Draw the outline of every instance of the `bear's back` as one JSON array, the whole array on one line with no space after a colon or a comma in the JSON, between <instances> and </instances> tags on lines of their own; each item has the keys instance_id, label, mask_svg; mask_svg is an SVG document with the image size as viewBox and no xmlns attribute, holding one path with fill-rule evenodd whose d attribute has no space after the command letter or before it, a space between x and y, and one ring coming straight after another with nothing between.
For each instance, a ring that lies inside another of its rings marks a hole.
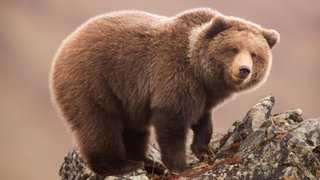
<instances>
[{"instance_id":1,"label":"bear's back","mask_svg":"<svg viewBox=\"0 0 320 180\"><path fill-rule=\"evenodd\" d=\"M81 26L65 40L56 57L63 59L67 57L69 62L83 60L83 58L78 58L80 53L82 57L90 57L90 61L99 60L95 63L101 64L101 59L110 61L111 60L119 60L128 57L131 59L140 59L144 57L148 57L147 53L150 51L153 54L157 54L156 49L162 49L162 51L171 50L173 54L183 52L183 56L187 49L188 37L191 30L195 27L201 25L206 22L210 21L216 12L208 9L199 9L190 11L172 18L161 16L139 11L118 11L98 16L91 19ZM159 53L167 54L172 55L170 52L159 52ZM91 58L98 56L103 57L104 58Z\"/></svg>"}]
</instances>

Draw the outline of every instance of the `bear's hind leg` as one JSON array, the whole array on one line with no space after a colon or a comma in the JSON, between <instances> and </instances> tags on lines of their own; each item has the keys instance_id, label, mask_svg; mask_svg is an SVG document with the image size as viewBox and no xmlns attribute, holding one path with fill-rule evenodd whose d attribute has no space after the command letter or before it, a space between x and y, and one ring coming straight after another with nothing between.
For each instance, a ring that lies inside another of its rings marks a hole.
<instances>
[{"instance_id":1,"label":"bear's hind leg","mask_svg":"<svg viewBox=\"0 0 320 180\"><path fill-rule=\"evenodd\" d=\"M82 110L77 128L75 128L76 138L77 138L81 154L84 158L89 167L95 172L100 175L104 177L110 175L115 175L127 173L131 171L139 168L143 168L143 164L142 162L127 160L125 156L125 150L122 133L123 133L123 127L121 117L121 113L115 111L111 112L111 110L108 111L98 105L89 104L91 105Z\"/></svg>"}]
</instances>

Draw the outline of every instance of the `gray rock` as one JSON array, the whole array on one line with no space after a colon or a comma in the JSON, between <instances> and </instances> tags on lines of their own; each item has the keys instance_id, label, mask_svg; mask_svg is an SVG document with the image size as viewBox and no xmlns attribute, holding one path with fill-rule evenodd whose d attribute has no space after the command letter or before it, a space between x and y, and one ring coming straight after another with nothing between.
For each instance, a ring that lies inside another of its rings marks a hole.
<instances>
[{"instance_id":1,"label":"gray rock","mask_svg":"<svg viewBox=\"0 0 320 180\"><path fill-rule=\"evenodd\" d=\"M302 116L302 110L298 109L292 109L280 114L271 115L271 111L275 101L274 96L268 96L259 101L256 105L251 108L241 122L235 122L229 130L227 134L215 134L211 140L210 145L210 149L217 155L214 164L208 164L205 162L200 162L193 156L189 148L188 161L192 166L184 172L166 177L170 179L320 179L320 118L303 120ZM72 149L66 156L59 172L61 179L87 179L94 180L102 178L92 172L85 164L79 155L76 149ZM108 177L105 179L159 179L164 177L159 175L149 174L145 170L140 169L125 175ZM156 145L149 145L149 156L156 161L160 161L160 153Z\"/></svg>"},{"instance_id":2,"label":"gray rock","mask_svg":"<svg viewBox=\"0 0 320 180\"><path fill-rule=\"evenodd\" d=\"M250 137L248 140L248 136L254 133L263 123L267 122L271 123L270 118L271 111L275 101L275 98L272 96L268 96L260 100L257 104L253 106L247 114L240 123L236 124L236 125L232 133L232 134L224 146L221 147L220 152L222 152L226 150L231 144L242 141L246 139L250 142Z\"/></svg>"}]
</instances>

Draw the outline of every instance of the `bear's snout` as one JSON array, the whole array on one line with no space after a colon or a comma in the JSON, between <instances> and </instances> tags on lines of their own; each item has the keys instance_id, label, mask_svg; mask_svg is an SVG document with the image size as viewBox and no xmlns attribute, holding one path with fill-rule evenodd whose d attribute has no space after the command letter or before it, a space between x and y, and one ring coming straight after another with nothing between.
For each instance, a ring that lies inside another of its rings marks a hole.
<instances>
[{"instance_id":1,"label":"bear's snout","mask_svg":"<svg viewBox=\"0 0 320 180\"><path fill-rule=\"evenodd\" d=\"M244 50L240 52L239 52L235 58L234 57L233 62L231 68L232 76L234 81L240 83L247 82L245 81L249 80L253 70L252 71L253 65L252 59L249 52L249 51Z\"/></svg>"},{"instance_id":2,"label":"bear's snout","mask_svg":"<svg viewBox=\"0 0 320 180\"><path fill-rule=\"evenodd\" d=\"M239 76L238 74L239 78L246 79L247 78L251 71L250 67L245 65L243 65L239 67Z\"/></svg>"}]
</instances>

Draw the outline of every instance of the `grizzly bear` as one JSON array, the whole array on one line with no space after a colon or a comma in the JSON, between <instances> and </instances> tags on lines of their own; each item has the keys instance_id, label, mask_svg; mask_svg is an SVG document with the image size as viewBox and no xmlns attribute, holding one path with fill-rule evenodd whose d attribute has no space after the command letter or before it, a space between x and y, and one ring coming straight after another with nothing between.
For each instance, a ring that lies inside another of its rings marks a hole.
<instances>
[{"instance_id":1,"label":"grizzly bear","mask_svg":"<svg viewBox=\"0 0 320 180\"><path fill-rule=\"evenodd\" d=\"M87 164L93 171L102 176L121 174L126 173L137 168L152 168L153 162L146 155L150 126L154 127L157 141L160 147L162 162L170 172L180 172L188 167L186 160L186 139L188 130L192 128L194 135L191 148L196 157L202 160L214 157L208 148L208 144L212 134L211 110L239 91L250 89L264 82L269 72L271 64L271 50L279 41L279 34L274 30L265 29L253 23L234 17L225 16L216 11L204 8L186 11L173 17L165 17L138 11L118 11L95 17L81 26L66 39L55 56L50 76L50 87L53 101L64 120L72 132L77 143L81 154Z\"/></svg>"}]
</instances>

